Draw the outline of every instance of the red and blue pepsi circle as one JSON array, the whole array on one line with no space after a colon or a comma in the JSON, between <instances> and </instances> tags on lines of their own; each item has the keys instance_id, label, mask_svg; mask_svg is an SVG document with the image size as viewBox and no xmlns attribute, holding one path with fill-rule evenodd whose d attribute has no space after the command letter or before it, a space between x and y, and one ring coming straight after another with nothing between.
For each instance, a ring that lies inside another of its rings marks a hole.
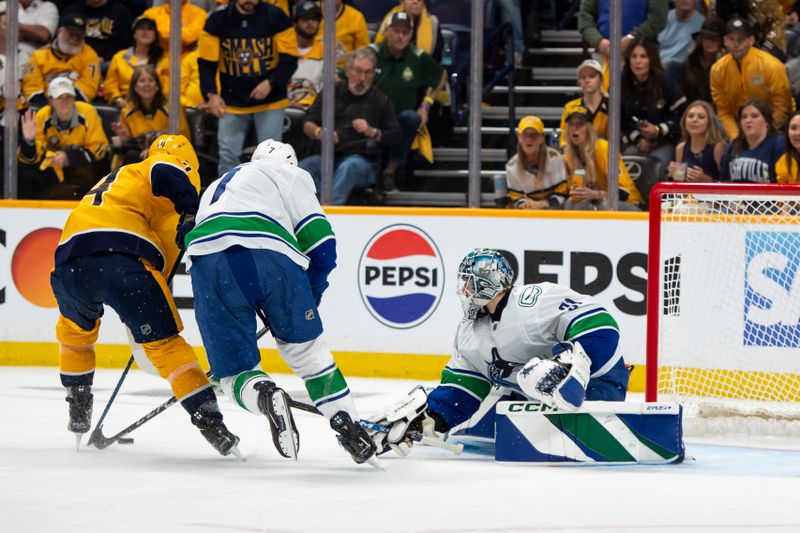
<instances>
[{"instance_id":1,"label":"red and blue pepsi circle","mask_svg":"<svg viewBox=\"0 0 800 533\"><path fill-rule=\"evenodd\" d=\"M374 318L386 326L397 329L407 329L420 325L432 315L442 298L444 283L444 269L442 256L433 240L422 229L406 224L395 224L382 229L372 237L362 252L358 268L360 294L367 309Z\"/></svg>"}]
</instances>

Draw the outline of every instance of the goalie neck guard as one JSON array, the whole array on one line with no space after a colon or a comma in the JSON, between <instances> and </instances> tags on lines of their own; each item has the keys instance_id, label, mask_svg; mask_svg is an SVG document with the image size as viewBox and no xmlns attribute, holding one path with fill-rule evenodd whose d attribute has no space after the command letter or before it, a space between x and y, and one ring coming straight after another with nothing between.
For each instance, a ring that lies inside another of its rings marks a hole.
<instances>
[{"instance_id":1,"label":"goalie neck guard","mask_svg":"<svg viewBox=\"0 0 800 533\"><path fill-rule=\"evenodd\" d=\"M476 248L467 254L461 262L458 272L457 290L466 319L473 320L477 317L481 308L487 304L498 294L512 287L514 272L510 265L497 249L483 248Z\"/></svg>"}]
</instances>

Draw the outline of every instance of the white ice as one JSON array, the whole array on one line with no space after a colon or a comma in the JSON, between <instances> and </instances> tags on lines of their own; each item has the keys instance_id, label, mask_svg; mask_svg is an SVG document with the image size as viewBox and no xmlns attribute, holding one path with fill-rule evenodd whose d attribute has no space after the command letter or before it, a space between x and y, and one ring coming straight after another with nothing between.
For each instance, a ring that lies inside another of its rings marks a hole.
<instances>
[{"instance_id":1,"label":"white ice","mask_svg":"<svg viewBox=\"0 0 800 533\"><path fill-rule=\"evenodd\" d=\"M380 457L385 473L355 463L340 449L323 417L302 413L295 414L302 438L298 462L281 458L273 447L264 419L248 414L224 399L222 405L228 427L239 435L246 462L217 455L194 428L182 408L174 406L133 433L135 444L112 446L102 451L84 447L76 454L73 436L66 431L67 408L56 368L0 368L0 532L38 532L369 532L549 532L800 531L800 451L687 443L687 453L695 459L679 465L649 466L548 466L496 462L489 456L466 453L459 457L442 450L417 446L408 458ZM129 376L104 425L107 436L138 418L171 395L164 382L135 370ZM361 414L369 414L409 391L415 381L349 378ZM119 377L120 370L99 370L95 380L95 422ZM307 399L299 378L276 374L277 381L294 397Z\"/></svg>"}]
</instances>

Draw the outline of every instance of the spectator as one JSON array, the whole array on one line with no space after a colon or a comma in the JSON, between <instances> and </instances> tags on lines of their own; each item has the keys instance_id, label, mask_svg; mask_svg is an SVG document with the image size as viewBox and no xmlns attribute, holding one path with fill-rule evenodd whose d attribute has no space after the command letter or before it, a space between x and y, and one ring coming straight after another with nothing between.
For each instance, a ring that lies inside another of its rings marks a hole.
<instances>
[{"instance_id":1,"label":"spectator","mask_svg":"<svg viewBox=\"0 0 800 533\"><path fill-rule=\"evenodd\" d=\"M74 89L79 100L90 103L97 95L100 79L100 67L99 58L92 48L85 43L85 19L77 16L65 16L60 20L55 39L48 45L35 51L31 57L22 80L22 95L32 106L41 107L47 104L45 96L49 84L54 79L60 77L68 77L75 85Z\"/></svg>"},{"instance_id":2,"label":"spectator","mask_svg":"<svg viewBox=\"0 0 800 533\"><path fill-rule=\"evenodd\" d=\"M49 1L37 0L19 0L18 19L19 43L19 51L18 62L23 65L27 63L35 50L45 45L53 39L59 20L59 11L55 4Z\"/></svg>"},{"instance_id":3,"label":"spectator","mask_svg":"<svg viewBox=\"0 0 800 533\"><path fill-rule=\"evenodd\" d=\"M695 9L695 0L674 0L675 8L669 11L665 28L659 33L657 38L660 50L660 57L665 70L672 79L677 80L681 66L686 60L693 42L693 34L699 31L704 21L705 17Z\"/></svg>"},{"instance_id":4,"label":"spectator","mask_svg":"<svg viewBox=\"0 0 800 533\"><path fill-rule=\"evenodd\" d=\"M511 207L519 209L558 209L562 207L567 197L568 190L566 170L562 155L556 150L547 146L544 141L544 126L540 118L530 115L521 119L517 128L517 145L516 154L506 163L505 172L508 194L506 203Z\"/></svg>"},{"instance_id":5,"label":"spectator","mask_svg":"<svg viewBox=\"0 0 800 533\"><path fill-rule=\"evenodd\" d=\"M581 210L608 210L606 196L608 173L609 151L607 141L598 137L585 108L576 107L567 117L568 138L565 148L565 162L570 179L569 198L565 203L564 209ZM619 209L625 211L639 211L642 198L620 157L619 174Z\"/></svg>"},{"instance_id":6,"label":"spectator","mask_svg":"<svg viewBox=\"0 0 800 533\"><path fill-rule=\"evenodd\" d=\"M635 39L648 38L655 39L664 28L666 24L668 11L668 0L640 0L633 2L627 2L622 12L621 45L621 54L625 53L628 47ZM608 58L610 54L610 44L609 40L610 30L609 4L607 0L581 0L578 16L578 28L586 42L595 47L596 52L602 55L606 59L603 67L607 69ZM607 91L608 73L604 72L605 88Z\"/></svg>"},{"instance_id":7,"label":"spectator","mask_svg":"<svg viewBox=\"0 0 800 533\"><path fill-rule=\"evenodd\" d=\"M771 108L775 123L773 127L781 128L791 109L791 94L789 82L785 67L781 62L767 52L753 47L755 40L750 23L746 19L734 18L727 22L724 39L725 46L729 52L712 65L710 79L712 98L725 130L729 138L735 138L739 132L736 114L743 102L756 99L764 100Z\"/></svg>"},{"instance_id":8,"label":"spectator","mask_svg":"<svg viewBox=\"0 0 800 533\"><path fill-rule=\"evenodd\" d=\"M387 190L395 190L395 175L401 163L405 163L413 141L420 131L425 131L430 108L445 82L445 73L443 68L428 54L410 43L413 33L413 19L408 13L400 11L392 15L385 29L386 40L379 44L370 45L376 53L378 60L378 74L375 79L375 86L387 95L393 103L401 127L405 133L404 139L392 146L388 163L384 171L384 183Z\"/></svg>"},{"instance_id":9,"label":"spectator","mask_svg":"<svg viewBox=\"0 0 800 533\"><path fill-rule=\"evenodd\" d=\"M789 4L793 0L726 0L724 1L715 1L713 9L716 16L727 22L737 18L742 19L747 19L752 30L755 41L755 46L775 56L779 61L783 62L787 59L784 52L786 48L785 15L781 4Z\"/></svg>"},{"instance_id":10,"label":"spectator","mask_svg":"<svg viewBox=\"0 0 800 533\"><path fill-rule=\"evenodd\" d=\"M370 42L367 24L363 15L360 11L340 0L335 0L336 6L336 17L335 24L337 45L336 49L337 67L342 67L344 63L346 55L355 50L368 45ZM324 36L324 19L320 29L320 34Z\"/></svg>"},{"instance_id":11,"label":"spectator","mask_svg":"<svg viewBox=\"0 0 800 533\"><path fill-rule=\"evenodd\" d=\"M198 59L198 51L194 50L182 58L181 65L181 90L180 99L182 107L195 107L199 109L205 109L207 106L201 92L199 76Z\"/></svg>"},{"instance_id":12,"label":"spectator","mask_svg":"<svg viewBox=\"0 0 800 533\"><path fill-rule=\"evenodd\" d=\"M182 56L190 52L198 41L200 37L207 19L207 12L201 8L190 3L186 0L182 0L181 19L181 32ZM143 16L155 21L160 40L161 47L166 50L169 50L170 24L170 4L167 2L162 5L150 8L145 11Z\"/></svg>"},{"instance_id":13,"label":"spectator","mask_svg":"<svg viewBox=\"0 0 800 533\"><path fill-rule=\"evenodd\" d=\"M686 109L680 121L682 136L682 141L676 146L675 155L675 161L671 162L668 168L668 174L675 181L698 182L705 182L718 181L720 177L720 167L722 156L727 145L722 134L717 117L711 105L705 101L693 101Z\"/></svg>"},{"instance_id":14,"label":"spectator","mask_svg":"<svg viewBox=\"0 0 800 533\"><path fill-rule=\"evenodd\" d=\"M375 36L374 43L380 43L385 40L384 31L393 14L400 11L405 11L411 15L414 21L412 43L433 57L437 62L441 62L443 50L443 41L438 18L427 10L424 0L401 0L398 6L391 9L383 19ZM520 43L521 41L521 15L516 16L517 23L520 27ZM523 48L516 48L521 52Z\"/></svg>"},{"instance_id":15,"label":"spectator","mask_svg":"<svg viewBox=\"0 0 800 533\"><path fill-rule=\"evenodd\" d=\"M82 16L86 21L86 41L99 56L103 69L104 74L107 70L109 61L117 52L130 46L131 40L130 27L133 20L129 10L123 3L116 0L84 0L73 4L65 11L64 15Z\"/></svg>"},{"instance_id":16,"label":"spectator","mask_svg":"<svg viewBox=\"0 0 800 533\"><path fill-rule=\"evenodd\" d=\"M345 80L337 83L335 89L335 108L333 140L335 147L332 204L341 205L346 203L353 189L373 186L376 181L376 169L384 149L398 143L402 135L392 103L387 96L373 86L377 62L374 52L369 48L362 48L348 55L345 66ZM311 140L319 139L321 130L322 99L318 98L308 111L303 131ZM299 166L311 174L319 192L321 180L321 157L316 154L302 160Z\"/></svg>"},{"instance_id":17,"label":"spectator","mask_svg":"<svg viewBox=\"0 0 800 533\"><path fill-rule=\"evenodd\" d=\"M796 184L800 183L800 112L795 112L789 117L787 129L785 136L785 152L780 158L776 164L775 169L777 182L783 184Z\"/></svg>"},{"instance_id":18,"label":"spectator","mask_svg":"<svg viewBox=\"0 0 800 533\"><path fill-rule=\"evenodd\" d=\"M168 57L158 41L156 33L156 24L154 20L143 16L136 19L133 24L133 32L134 46L118 52L112 58L104 84L104 97L110 103L120 108L125 106L129 87L135 67L146 64L154 65L160 77L162 87L168 87L169 81L169 62Z\"/></svg>"},{"instance_id":19,"label":"spectator","mask_svg":"<svg viewBox=\"0 0 800 533\"><path fill-rule=\"evenodd\" d=\"M322 39L319 30L322 18L322 12L320 6L315 1L304 0L295 7L293 19L299 56L297 68L289 82L288 89L289 106L305 110L314 102L322 85L324 50Z\"/></svg>"},{"instance_id":20,"label":"spectator","mask_svg":"<svg viewBox=\"0 0 800 533\"><path fill-rule=\"evenodd\" d=\"M567 135L566 118L576 106L585 108L599 137L608 138L608 97L602 90L603 80L603 67L597 60L587 59L578 66L577 71L578 83L583 93L582 97L568 102L565 106L562 116L560 128L560 140L559 145L563 151Z\"/></svg>"},{"instance_id":21,"label":"spectator","mask_svg":"<svg viewBox=\"0 0 800 533\"><path fill-rule=\"evenodd\" d=\"M717 18L706 18L699 32L693 35L695 44L687 59L681 67L680 76L680 86L688 101L702 100L708 102L712 101L710 85L710 72L712 65L723 55L723 36L725 28L724 22Z\"/></svg>"},{"instance_id":22,"label":"spectator","mask_svg":"<svg viewBox=\"0 0 800 533\"><path fill-rule=\"evenodd\" d=\"M261 0L274 5L284 11L287 16L291 16L290 3L293 5L299 2L301 0ZM207 0L194 0L193 3L197 5L207 4L210 2L215 4L216 6L229 4L229 0ZM168 0L155 0L154 5L159 2L163 2ZM205 9L209 12L214 10L214 7Z\"/></svg>"},{"instance_id":23,"label":"spectator","mask_svg":"<svg viewBox=\"0 0 800 533\"><path fill-rule=\"evenodd\" d=\"M649 156L661 162L661 169L656 177L659 181L664 179L668 164L672 160L676 143L680 135L679 124L686 102L677 85L664 75L660 63L657 44L651 39L635 40L625 54L626 63L622 75L621 116L621 132L626 146L624 154Z\"/></svg>"},{"instance_id":24,"label":"spectator","mask_svg":"<svg viewBox=\"0 0 800 533\"><path fill-rule=\"evenodd\" d=\"M155 67L149 63L135 67L130 81L126 104L121 111L119 121L111 124L115 135L112 139L115 154L112 160L112 171L124 165L138 162L147 159L149 147L156 138L169 131L169 120L168 105L161 79ZM188 138L189 131L182 113L180 122L181 128L180 134Z\"/></svg>"},{"instance_id":25,"label":"spectator","mask_svg":"<svg viewBox=\"0 0 800 533\"><path fill-rule=\"evenodd\" d=\"M776 164L785 151L784 139L775 128L771 110L766 101L756 99L745 102L737 111L738 134L723 155L721 166L721 180L725 181L763 183L777 183Z\"/></svg>"},{"instance_id":26,"label":"spectator","mask_svg":"<svg viewBox=\"0 0 800 533\"><path fill-rule=\"evenodd\" d=\"M21 135L18 152L19 160L26 165L20 165L19 197L33 199L80 199L107 169L99 169L96 163L104 160L109 151L108 140L102 126L101 119L92 105L84 102L76 102L76 89L70 78L60 77L53 80L48 87L49 104L35 113L31 108L21 117ZM40 164L37 170L34 164Z\"/></svg>"},{"instance_id":27,"label":"spectator","mask_svg":"<svg viewBox=\"0 0 800 533\"><path fill-rule=\"evenodd\" d=\"M252 122L255 126L257 142L269 139L282 140L285 109L288 105L287 84L297 66L297 47L292 22L281 9L258 0L236 0L225 8L213 12L209 17L200 40L198 63L202 95L208 100L208 111L219 119L218 133L219 153L218 171L220 175L240 163L245 137ZM219 93L217 87L217 74L219 74Z\"/></svg>"}]
</instances>

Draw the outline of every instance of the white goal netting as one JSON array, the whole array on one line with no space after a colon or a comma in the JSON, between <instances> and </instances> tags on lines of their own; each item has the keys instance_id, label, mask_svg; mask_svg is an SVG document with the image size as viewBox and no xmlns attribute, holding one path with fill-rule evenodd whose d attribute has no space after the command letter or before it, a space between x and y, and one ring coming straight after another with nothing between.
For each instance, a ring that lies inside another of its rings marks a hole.
<instances>
[{"instance_id":1,"label":"white goal netting","mask_svg":"<svg viewBox=\"0 0 800 533\"><path fill-rule=\"evenodd\" d=\"M660 245L657 250L659 265L659 302L650 302L649 312L658 312L657 331L658 400L672 399L684 404L687 417L686 433L747 432L778 434L800 434L800 195L766 196L757 192L729 194L722 185L721 190L698 193L668 193L661 196L659 217Z\"/></svg>"}]
</instances>

